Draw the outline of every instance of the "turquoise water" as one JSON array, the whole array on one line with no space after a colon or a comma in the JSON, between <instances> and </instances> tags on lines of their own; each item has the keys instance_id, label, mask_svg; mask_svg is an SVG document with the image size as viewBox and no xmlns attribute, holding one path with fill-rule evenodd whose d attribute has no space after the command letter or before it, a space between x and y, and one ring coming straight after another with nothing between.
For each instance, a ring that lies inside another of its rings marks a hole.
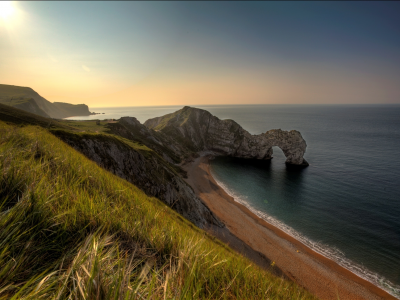
<instances>
[{"instance_id":1,"label":"turquoise water","mask_svg":"<svg viewBox=\"0 0 400 300\"><path fill-rule=\"evenodd\" d=\"M320 253L336 261L355 273L380 286L400 298L400 113L400 106L330 106L258 105L256 106L196 106L205 109L222 119L229 118L236 121L252 134L259 134L270 129L299 130L308 144L305 157L311 166L300 171L290 171L285 168L285 158L280 148L274 147L274 157L270 164L231 158L217 158L211 162L212 174L221 185L239 202L247 206L262 218L279 227ZM90 118L117 118L128 115L137 117L142 123L149 118L169 113L181 108L177 107L105 108L106 115L90 116ZM97 112L104 112L99 109L92 109Z\"/></svg>"}]
</instances>

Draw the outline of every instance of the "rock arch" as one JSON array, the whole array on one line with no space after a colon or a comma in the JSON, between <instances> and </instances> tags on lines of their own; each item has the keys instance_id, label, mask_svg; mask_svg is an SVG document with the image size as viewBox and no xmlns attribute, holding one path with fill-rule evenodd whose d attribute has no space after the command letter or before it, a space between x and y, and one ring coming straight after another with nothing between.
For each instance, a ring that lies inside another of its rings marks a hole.
<instances>
[{"instance_id":1,"label":"rock arch","mask_svg":"<svg viewBox=\"0 0 400 300\"><path fill-rule=\"evenodd\" d=\"M162 132L192 151L197 152L209 151L216 155L225 155L235 157L267 160L272 158L272 146L278 146L283 152L286 157L286 164L288 165L304 167L309 165L303 156L306 150L307 145L300 132L295 130L288 131L284 131L280 129L274 129L258 135L252 135L233 120L221 120L205 110L189 107L185 107L177 112L160 117L147 120L144 124L147 127Z\"/></svg>"}]
</instances>

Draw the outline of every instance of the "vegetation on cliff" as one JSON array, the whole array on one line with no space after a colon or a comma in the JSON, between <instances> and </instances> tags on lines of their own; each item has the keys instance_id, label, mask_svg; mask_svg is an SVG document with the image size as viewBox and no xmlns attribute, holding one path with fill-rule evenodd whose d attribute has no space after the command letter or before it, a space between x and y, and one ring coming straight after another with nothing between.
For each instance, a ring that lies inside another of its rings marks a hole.
<instances>
[{"instance_id":1,"label":"vegetation on cliff","mask_svg":"<svg viewBox=\"0 0 400 300\"><path fill-rule=\"evenodd\" d=\"M311 295L296 284L276 277L255 265L189 222L156 198L148 196L134 185L108 172L51 134L53 130L73 131L68 125L57 123L46 124L39 116L36 124L43 127L27 125L21 116L14 119L3 114L0 120L7 119L8 124L0 122L0 299L244 299L314 299Z\"/></svg>"}]
</instances>

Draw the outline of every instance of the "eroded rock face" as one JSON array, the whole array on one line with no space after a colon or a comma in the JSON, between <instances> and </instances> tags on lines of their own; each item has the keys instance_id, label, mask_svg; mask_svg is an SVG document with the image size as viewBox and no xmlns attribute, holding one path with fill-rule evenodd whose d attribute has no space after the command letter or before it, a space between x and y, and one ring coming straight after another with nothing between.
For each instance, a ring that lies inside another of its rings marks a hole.
<instances>
[{"instance_id":1,"label":"eroded rock face","mask_svg":"<svg viewBox=\"0 0 400 300\"><path fill-rule=\"evenodd\" d=\"M193 151L189 149L183 144L166 134L152 130L142 124L134 117L122 117L118 123L110 124L109 123L112 133L125 137L125 138L140 142L156 152L170 163L177 164L184 160L191 155L193 155Z\"/></svg>"},{"instance_id":2,"label":"eroded rock face","mask_svg":"<svg viewBox=\"0 0 400 300\"><path fill-rule=\"evenodd\" d=\"M54 133L65 142L105 169L122 178L132 183L142 190L148 195L156 197L165 203L200 228L205 228L211 224L220 227L224 226L209 209L195 194L190 186L172 169L170 165L150 149L146 150L136 149L117 139L111 136L75 134L62 131L54 131Z\"/></svg>"},{"instance_id":3,"label":"eroded rock face","mask_svg":"<svg viewBox=\"0 0 400 300\"><path fill-rule=\"evenodd\" d=\"M265 160L272 158L272 146L277 146L281 148L286 157L286 164L296 166L308 166L307 161L303 157L307 146L299 131L294 130L288 131L283 131L279 129L270 130L264 133L257 135L252 135L233 120L221 120L207 111L200 109L188 107L184 108L174 113L160 117L147 120L144 124L147 127L163 133L173 139L183 144L186 148L196 152L205 151L211 151L217 155L223 155L235 157L259 159Z\"/></svg>"}]
</instances>

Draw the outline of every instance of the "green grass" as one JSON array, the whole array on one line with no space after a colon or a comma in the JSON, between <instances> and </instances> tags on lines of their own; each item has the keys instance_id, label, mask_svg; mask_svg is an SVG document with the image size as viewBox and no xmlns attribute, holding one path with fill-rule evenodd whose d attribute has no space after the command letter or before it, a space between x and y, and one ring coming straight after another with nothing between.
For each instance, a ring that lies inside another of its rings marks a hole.
<instances>
[{"instance_id":1,"label":"green grass","mask_svg":"<svg viewBox=\"0 0 400 300\"><path fill-rule=\"evenodd\" d=\"M88 131L80 131L57 129L51 129L50 132L56 136L61 138L61 140L68 139L72 139L79 143L81 139L101 139L105 141L109 141L111 143L116 143L116 141L125 145L135 150L140 152L146 156L145 152L152 152L157 155L154 151L141 143L137 142L112 134L108 134L106 130L103 132L97 132L86 130Z\"/></svg>"},{"instance_id":2,"label":"green grass","mask_svg":"<svg viewBox=\"0 0 400 300\"><path fill-rule=\"evenodd\" d=\"M172 120L177 118L178 114L181 120L184 119L178 124L176 125L181 126L189 119L191 112L191 108L189 107L185 107L173 113L168 114L162 117L162 120L158 125L151 129L157 130L161 130L165 128L168 123Z\"/></svg>"},{"instance_id":3,"label":"green grass","mask_svg":"<svg viewBox=\"0 0 400 300\"><path fill-rule=\"evenodd\" d=\"M99 132L97 133L105 132L110 132L110 129L107 127L108 121L99 121L100 123L98 126L96 123L97 120L81 120L83 121L77 120L59 120L59 123L68 126L73 127L79 130L91 132Z\"/></svg>"},{"instance_id":4,"label":"green grass","mask_svg":"<svg viewBox=\"0 0 400 300\"><path fill-rule=\"evenodd\" d=\"M274 276L250 262L184 219L157 199L145 195L140 189L102 169L41 127L8 125L0 121L0 299L210 299L315 299L308 292L295 284Z\"/></svg>"}]
</instances>

